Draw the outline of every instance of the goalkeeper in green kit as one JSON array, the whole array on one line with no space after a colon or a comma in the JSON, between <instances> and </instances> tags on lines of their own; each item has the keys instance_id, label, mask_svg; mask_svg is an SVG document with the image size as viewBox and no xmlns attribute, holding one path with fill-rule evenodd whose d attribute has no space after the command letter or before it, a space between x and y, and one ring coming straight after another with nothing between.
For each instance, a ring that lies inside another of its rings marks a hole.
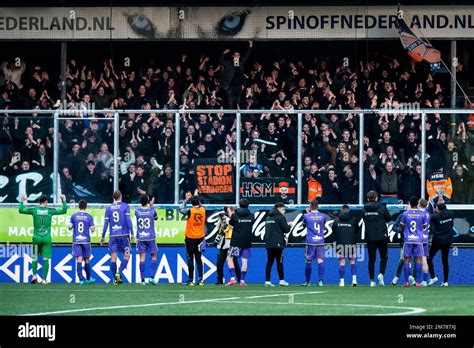
<instances>
[{"instance_id":1,"label":"goalkeeper in green kit","mask_svg":"<svg viewBox=\"0 0 474 348\"><path fill-rule=\"evenodd\" d=\"M48 200L46 195L40 196L38 200L39 206L27 208L24 207L24 203L27 199L27 195L23 195L20 200L19 207L19 213L24 214L33 215L34 232L33 237L33 245L35 252L32 263L33 278L31 282L33 284L37 282L38 255L41 255L43 259L43 273L42 280L43 284L47 284L47 278L49 270L49 261L52 256L52 241L51 232L52 216L55 215L65 214L67 210L66 196L62 195L60 197L63 206L59 209L47 208Z\"/></svg>"}]
</instances>

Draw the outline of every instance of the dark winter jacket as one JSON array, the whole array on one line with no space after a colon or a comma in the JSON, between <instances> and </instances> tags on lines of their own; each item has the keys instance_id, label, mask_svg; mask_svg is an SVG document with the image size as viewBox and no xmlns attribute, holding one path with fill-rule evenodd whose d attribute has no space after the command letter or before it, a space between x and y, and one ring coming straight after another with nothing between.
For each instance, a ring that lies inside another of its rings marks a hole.
<instances>
[{"instance_id":1,"label":"dark winter jacket","mask_svg":"<svg viewBox=\"0 0 474 348\"><path fill-rule=\"evenodd\" d=\"M221 77L221 90L228 91L236 70L240 70L241 74L245 73L244 72L244 67L250 56L251 52L251 48L249 48L245 55L240 59L239 66L235 66L232 57L228 57L224 54L222 54L218 62L224 66L224 68Z\"/></svg>"},{"instance_id":2,"label":"dark winter jacket","mask_svg":"<svg viewBox=\"0 0 474 348\"><path fill-rule=\"evenodd\" d=\"M365 224L365 231L366 241L376 241L383 240L388 238L388 232L386 223L390 221L390 215L385 205L379 202L369 202L364 205L362 212L364 224Z\"/></svg>"},{"instance_id":3,"label":"dark winter jacket","mask_svg":"<svg viewBox=\"0 0 474 348\"><path fill-rule=\"evenodd\" d=\"M358 225L358 221L348 213L341 212L339 215L338 220L333 223L332 228L335 234L336 240L337 245L352 245L356 243L356 235L359 230Z\"/></svg>"},{"instance_id":4,"label":"dark winter jacket","mask_svg":"<svg viewBox=\"0 0 474 348\"><path fill-rule=\"evenodd\" d=\"M431 215L430 226L431 232L433 236L432 241L433 244L443 245L447 245L451 244L454 234L454 229L453 231L454 223L454 214L450 210L445 209L438 213Z\"/></svg>"},{"instance_id":5,"label":"dark winter jacket","mask_svg":"<svg viewBox=\"0 0 474 348\"><path fill-rule=\"evenodd\" d=\"M250 210L246 208L238 208L235 212L230 219L229 223L233 228L231 240L230 245L233 247L246 248L250 248L252 244L251 242L252 236L252 228L254 221L254 217Z\"/></svg>"},{"instance_id":6,"label":"dark winter jacket","mask_svg":"<svg viewBox=\"0 0 474 348\"><path fill-rule=\"evenodd\" d=\"M286 245L285 234L288 234L290 231L290 227L287 222L285 217L274 207L270 212L266 220L265 227L265 235L264 239L266 248L270 248L283 249Z\"/></svg>"}]
</instances>

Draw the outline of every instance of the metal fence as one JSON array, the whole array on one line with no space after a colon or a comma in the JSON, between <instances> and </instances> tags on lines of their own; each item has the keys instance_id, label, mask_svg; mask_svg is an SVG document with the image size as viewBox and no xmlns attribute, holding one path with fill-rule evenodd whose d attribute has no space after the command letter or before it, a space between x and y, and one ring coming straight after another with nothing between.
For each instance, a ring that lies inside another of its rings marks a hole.
<instances>
[{"instance_id":1,"label":"metal fence","mask_svg":"<svg viewBox=\"0 0 474 348\"><path fill-rule=\"evenodd\" d=\"M383 109L328 110L190 110L186 109L172 110L155 109L151 110L79 110L79 112L87 113L87 120L105 120L101 118L96 118L96 115L113 114L114 126L114 190L119 188L119 168L117 161L119 157L119 134L120 124L119 120L121 114L149 114L153 113L162 114L174 114L175 128L175 145L179 150L181 125L180 119L182 114L209 114L224 113L224 117L236 117L236 130L242 130L241 116L248 114L284 114L297 116L297 176L296 180L297 188L297 205L302 204L302 179L301 175L303 167L302 142L303 114L319 115L326 114L356 114L359 118L359 181L358 204L363 204L364 200L364 163L363 159L364 129L364 116L371 114L385 114L394 115L398 114L411 115L421 115L421 134L422 156L421 160L422 168L420 197L426 197L426 120L427 114L434 114L449 115L453 118L455 114L462 115L473 113L473 110L463 109ZM59 132L59 121L68 119L75 120L82 119L75 116L78 110L0 110L1 115L20 115L39 114L54 115L54 165L53 186L54 203L58 204L59 192L59 142L57 141ZM174 206L180 202L179 192L179 151L176 151L174 161ZM235 158L236 173L235 178L235 204L237 204L240 194L240 175L241 159L238 154ZM237 131L236 149L237 153L242 149L241 131ZM471 205L463 205L464 208Z\"/></svg>"}]
</instances>

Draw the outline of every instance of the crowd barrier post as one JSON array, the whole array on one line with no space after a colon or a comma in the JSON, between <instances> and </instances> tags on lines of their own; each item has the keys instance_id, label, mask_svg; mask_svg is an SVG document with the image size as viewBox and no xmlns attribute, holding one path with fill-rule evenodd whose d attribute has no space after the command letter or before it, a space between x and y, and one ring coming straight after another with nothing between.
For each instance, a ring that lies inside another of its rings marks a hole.
<instances>
[{"instance_id":1,"label":"crowd barrier post","mask_svg":"<svg viewBox=\"0 0 474 348\"><path fill-rule=\"evenodd\" d=\"M301 204L302 202L302 191L303 187L302 183L303 179L302 166L303 159L302 158L302 114L300 111L297 116L298 117L297 128L297 204Z\"/></svg>"}]
</instances>

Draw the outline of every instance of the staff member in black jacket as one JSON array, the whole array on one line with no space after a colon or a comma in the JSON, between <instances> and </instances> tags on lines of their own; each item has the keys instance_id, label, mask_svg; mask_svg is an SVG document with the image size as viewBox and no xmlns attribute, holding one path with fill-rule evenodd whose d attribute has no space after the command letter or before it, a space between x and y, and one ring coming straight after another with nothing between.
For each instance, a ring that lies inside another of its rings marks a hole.
<instances>
[{"instance_id":1,"label":"staff member in black jacket","mask_svg":"<svg viewBox=\"0 0 474 348\"><path fill-rule=\"evenodd\" d=\"M231 237L227 260L230 274L231 274L231 278L227 285L232 285L236 284L234 269L238 268L237 258L242 257L242 265L240 275L240 286L246 286L245 279L248 267L248 259L251 258L251 253L250 249L252 245L251 241L252 237L252 228L254 221L254 217L248 208L250 203L244 198L239 201L239 207L231 216L229 220L229 225L233 227L232 237Z\"/></svg>"},{"instance_id":2,"label":"staff member in black jacket","mask_svg":"<svg viewBox=\"0 0 474 348\"><path fill-rule=\"evenodd\" d=\"M384 286L384 275L387 263L388 255L388 232L386 223L390 221L390 215L385 205L377 201L379 197L375 191L369 191L367 195L368 202L364 205L362 213L365 226L365 231L368 253L368 265L370 281L370 286L373 287L376 285L374 280L376 253L378 249L380 258L380 263L378 279L380 286Z\"/></svg>"},{"instance_id":3,"label":"staff member in black jacket","mask_svg":"<svg viewBox=\"0 0 474 348\"><path fill-rule=\"evenodd\" d=\"M271 282L271 271L274 261L277 260L277 269L280 281L279 282L279 286L286 286L290 285L284 280L283 251L286 245L285 233L286 234L290 233L290 227L287 222L285 216L285 207L283 203L276 203L266 219L265 228L265 235L264 239L267 252L266 277L265 286L275 286Z\"/></svg>"},{"instance_id":4,"label":"staff member in black jacket","mask_svg":"<svg viewBox=\"0 0 474 348\"><path fill-rule=\"evenodd\" d=\"M447 209L446 204L440 202L435 209L435 214L431 215L431 223L430 221L432 236L432 243L429 252L428 264L431 278L428 284L429 287L439 281L435 274L434 268L433 259L437 252L441 250L444 278L443 282L440 286L448 286L449 267L448 260L449 251L453 237L454 216L452 212Z\"/></svg>"},{"instance_id":5,"label":"staff member in black jacket","mask_svg":"<svg viewBox=\"0 0 474 348\"><path fill-rule=\"evenodd\" d=\"M350 209L348 205L344 204L339 214L337 219L333 224L332 228L336 238L336 252L339 259L339 271L340 279L339 284L342 288L344 285L344 281L346 258L348 258L351 266L352 282L352 286L357 286L356 250L356 241L355 237L359 230L357 219L350 215Z\"/></svg>"}]
</instances>

